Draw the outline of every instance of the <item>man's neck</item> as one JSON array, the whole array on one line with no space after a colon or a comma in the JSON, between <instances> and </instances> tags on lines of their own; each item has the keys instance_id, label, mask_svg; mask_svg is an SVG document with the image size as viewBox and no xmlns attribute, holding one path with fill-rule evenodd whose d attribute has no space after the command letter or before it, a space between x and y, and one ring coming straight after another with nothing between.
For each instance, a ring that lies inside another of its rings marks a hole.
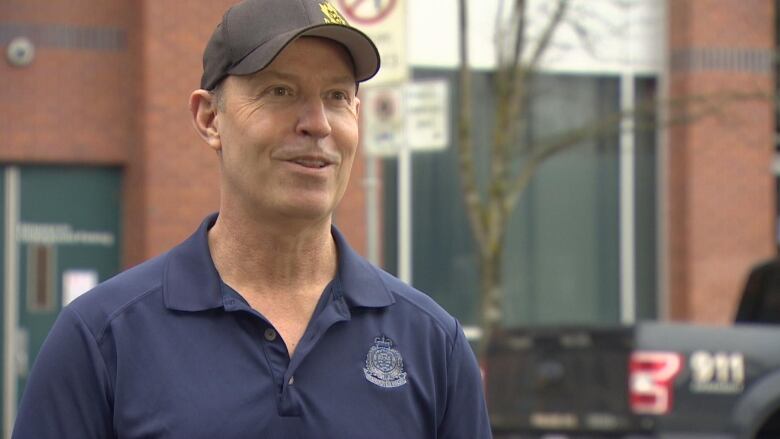
<instances>
[{"instance_id":1,"label":"man's neck","mask_svg":"<svg viewBox=\"0 0 780 439\"><path fill-rule=\"evenodd\" d=\"M331 221L303 225L292 222L286 224L270 223L262 220L241 218L221 213L215 224L210 230L208 236L209 247L216 267L224 281L245 295L270 297L280 295L288 295L316 290L326 284L335 276L337 265L337 250L330 231Z\"/></svg>"}]
</instances>

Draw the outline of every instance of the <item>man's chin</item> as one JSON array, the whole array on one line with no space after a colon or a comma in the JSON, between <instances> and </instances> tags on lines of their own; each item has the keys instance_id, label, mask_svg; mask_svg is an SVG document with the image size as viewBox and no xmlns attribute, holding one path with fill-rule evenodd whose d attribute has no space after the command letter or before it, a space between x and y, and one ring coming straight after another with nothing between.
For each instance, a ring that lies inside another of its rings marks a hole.
<instances>
[{"instance_id":1,"label":"man's chin","mask_svg":"<svg viewBox=\"0 0 780 439\"><path fill-rule=\"evenodd\" d=\"M296 200L295 204L284 206L278 210L283 218L287 218L292 221L302 221L319 222L330 218L334 209L333 203L320 199L304 198Z\"/></svg>"}]
</instances>

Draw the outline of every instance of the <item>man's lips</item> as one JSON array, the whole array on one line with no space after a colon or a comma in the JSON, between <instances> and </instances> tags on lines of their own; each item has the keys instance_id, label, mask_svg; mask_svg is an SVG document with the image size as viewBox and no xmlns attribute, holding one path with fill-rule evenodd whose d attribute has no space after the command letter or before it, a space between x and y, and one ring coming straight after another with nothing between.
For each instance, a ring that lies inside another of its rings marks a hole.
<instances>
[{"instance_id":1,"label":"man's lips","mask_svg":"<svg viewBox=\"0 0 780 439\"><path fill-rule=\"evenodd\" d=\"M301 166L309 168L318 169L326 167L332 163L327 160L319 158L293 158L295 159L287 160Z\"/></svg>"},{"instance_id":2,"label":"man's lips","mask_svg":"<svg viewBox=\"0 0 780 439\"><path fill-rule=\"evenodd\" d=\"M320 169L325 168L331 165L337 165L340 161L338 155L329 153L322 151L312 151L308 152L300 151L296 152L292 151L282 152L276 155L276 159L280 160L310 169Z\"/></svg>"},{"instance_id":3,"label":"man's lips","mask_svg":"<svg viewBox=\"0 0 780 439\"><path fill-rule=\"evenodd\" d=\"M333 165L337 165L341 163L341 158L339 154L318 148L283 148L274 152L272 156L273 159L289 163L293 165L312 170L317 170L326 168Z\"/></svg>"}]
</instances>

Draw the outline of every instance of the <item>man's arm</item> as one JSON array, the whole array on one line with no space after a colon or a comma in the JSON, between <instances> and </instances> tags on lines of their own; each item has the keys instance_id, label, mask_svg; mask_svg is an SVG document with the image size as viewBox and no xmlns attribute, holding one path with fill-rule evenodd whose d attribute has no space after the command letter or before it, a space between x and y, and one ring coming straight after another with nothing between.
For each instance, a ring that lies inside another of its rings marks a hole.
<instances>
[{"instance_id":1,"label":"man's arm","mask_svg":"<svg viewBox=\"0 0 780 439\"><path fill-rule=\"evenodd\" d=\"M113 430L110 380L103 357L93 334L75 311L66 307L60 314L42 347L29 376L19 408L13 435L13 439L106 439L115 437Z\"/></svg>"},{"instance_id":2,"label":"man's arm","mask_svg":"<svg viewBox=\"0 0 780 439\"><path fill-rule=\"evenodd\" d=\"M448 365L447 406L442 420L440 424L438 437L444 439L488 439L492 437L487 409L484 396L484 387L483 382L476 358L459 324L456 329L456 336Z\"/></svg>"}]
</instances>

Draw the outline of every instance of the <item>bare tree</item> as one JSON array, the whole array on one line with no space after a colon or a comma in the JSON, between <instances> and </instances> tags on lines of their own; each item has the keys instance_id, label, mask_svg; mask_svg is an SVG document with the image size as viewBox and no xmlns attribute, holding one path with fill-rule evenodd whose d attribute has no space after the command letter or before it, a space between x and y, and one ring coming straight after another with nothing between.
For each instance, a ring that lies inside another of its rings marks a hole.
<instances>
[{"instance_id":1,"label":"bare tree","mask_svg":"<svg viewBox=\"0 0 780 439\"><path fill-rule=\"evenodd\" d=\"M563 21L569 6L569 0L556 0L554 10L534 46L529 50L527 38L527 0L516 0L506 21L501 16L503 8L499 8L497 19L496 53L497 62L494 84L496 94L495 119L491 142L485 145L475 145L472 136L472 82L467 39L469 27L466 0L460 0L460 74L458 152L462 191L470 226L478 249L479 265L479 305L482 340L487 340L502 320L501 308L503 300L502 265L507 222L523 191L541 162L556 151L569 146L567 140L540 149L528 144L522 134L528 121L525 112L529 94L528 85L554 35ZM477 178L475 151L478 147L488 150L489 170L486 189L481 191ZM518 173L509 164L520 152L533 150L537 152L527 158ZM485 343L480 343L479 356L483 354Z\"/></svg>"},{"instance_id":2,"label":"bare tree","mask_svg":"<svg viewBox=\"0 0 780 439\"><path fill-rule=\"evenodd\" d=\"M502 308L504 301L503 260L508 222L522 195L542 163L553 155L589 140L618 133L623 119L630 118L634 123L634 129L655 129L660 125L687 123L705 116L722 113L727 103L759 98L766 99L770 95L763 92L724 91L718 95L692 96L673 102L658 103L655 99L640 103L635 108L618 112L578 128L540 139L527 135L529 123L529 102L535 95L532 85L545 55L555 43L555 36L563 28L567 28L588 52L593 52L597 37L591 32L594 19L608 32L620 33L620 27L585 11L582 4L567 0L548 0L541 3L546 9L545 14L533 14L534 23L530 22L529 6L532 0L500 0L496 21L496 69L491 81L496 96L490 142L475 144L472 126L474 103L467 37L469 31L466 0L460 0L460 81L458 131L457 139L461 187L470 226L478 250L479 270L479 309L482 334L478 355L482 358L487 341L503 321ZM479 180L477 173L477 152L488 161L486 178ZM664 105L664 121L656 118L657 108ZM619 7L630 7L624 0L611 0ZM532 24L534 29L533 36L529 29Z\"/></svg>"}]
</instances>

